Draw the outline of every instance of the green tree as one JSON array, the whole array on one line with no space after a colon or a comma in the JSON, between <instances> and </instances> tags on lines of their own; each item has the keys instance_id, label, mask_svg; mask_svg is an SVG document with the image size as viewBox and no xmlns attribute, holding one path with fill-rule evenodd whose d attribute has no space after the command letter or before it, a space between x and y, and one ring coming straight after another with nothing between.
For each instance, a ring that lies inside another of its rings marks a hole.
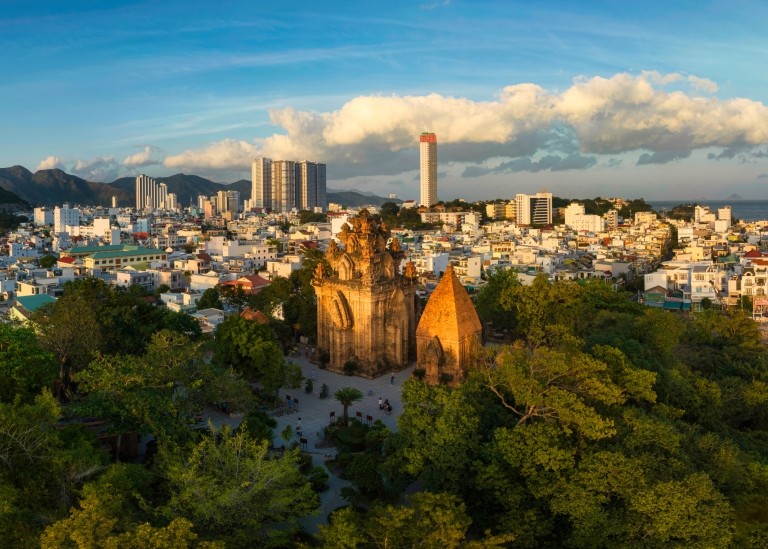
<instances>
[{"instance_id":1,"label":"green tree","mask_svg":"<svg viewBox=\"0 0 768 549\"><path fill-rule=\"evenodd\" d=\"M545 275L538 275L530 286L509 284L500 296L500 305L502 309L510 312L514 319L515 330L518 338L524 339L532 348L540 345L557 343L558 336L564 332L572 331L576 324L583 319L579 298L581 293L581 288L576 282L550 282Z\"/></svg>"},{"instance_id":2,"label":"green tree","mask_svg":"<svg viewBox=\"0 0 768 549\"><path fill-rule=\"evenodd\" d=\"M12 403L17 396L26 402L30 401L45 387L52 388L57 375L58 368L54 356L42 348L34 332L29 328L7 323L0 323L0 402Z\"/></svg>"},{"instance_id":3,"label":"green tree","mask_svg":"<svg viewBox=\"0 0 768 549\"><path fill-rule=\"evenodd\" d=\"M137 465L118 464L112 466L102 477L84 487L83 496L77 507L72 508L68 516L48 526L40 537L40 545L44 549L100 547L116 549L127 546L147 549L160 547L181 549L193 546L213 548L223 548L223 543L199 543L191 523L183 518L175 518L165 525L152 525L153 513L147 509L147 503L152 496L151 485L154 476L146 469Z\"/></svg>"},{"instance_id":4,"label":"green tree","mask_svg":"<svg viewBox=\"0 0 768 549\"><path fill-rule=\"evenodd\" d=\"M269 457L267 441L252 439L242 430L234 434L225 426L222 430L213 429L193 448L163 447L159 456L162 472L166 479L171 496L162 513L170 519L181 517L190 520L204 539L222 539L228 547L274 547L286 544L298 530L298 519L312 513L318 504L318 499L306 478L298 470L298 450L289 450L279 457Z\"/></svg>"},{"instance_id":5,"label":"green tree","mask_svg":"<svg viewBox=\"0 0 768 549\"><path fill-rule=\"evenodd\" d=\"M48 392L44 392L31 403L22 403L18 400L12 404L0 403L0 496L0 547L24 547L33 546L42 526L48 517L56 517L70 506L82 483L101 471L106 463L107 456L97 445L94 435L78 425L57 426L62 411L55 398Z\"/></svg>"},{"instance_id":6,"label":"green tree","mask_svg":"<svg viewBox=\"0 0 768 549\"><path fill-rule=\"evenodd\" d=\"M222 365L230 366L250 380L259 382L267 392L276 393L279 388L286 386L297 387L301 381L301 369L296 365L286 363L275 337L269 327L236 315L231 315L218 327L215 342L215 360Z\"/></svg>"},{"instance_id":7,"label":"green tree","mask_svg":"<svg viewBox=\"0 0 768 549\"><path fill-rule=\"evenodd\" d=\"M334 394L334 398L342 404L343 408L343 421L346 425L348 421L348 410L350 405L355 402L361 401L363 398L363 393L355 388L349 387L345 387L337 390Z\"/></svg>"},{"instance_id":8,"label":"green tree","mask_svg":"<svg viewBox=\"0 0 768 549\"><path fill-rule=\"evenodd\" d=\"M327 215L323 213L318 213L307 210L301 210L299 213L299 223L303 225L307 223L327 223Z\"/></svg>"},{"instance_id":9,"label":"green tree","mask_svg":"<svg viewBox=\"0 0 768 549\"><path fill-rule=\"evenodd\" d=\"M403 506L376 504L366 513L359 512L349 507L337 511L331 516L329 525L320 527L319 537L325 548L352 549L360 547L378 547L396 549L418 547L428 549L449 549L453 548L486 549L505 547L512 540L512 536L492 536L486 533L481 540L468 538L467 533L471 519L466 513L464 504L458 497L443 493L421 492L411 497L408 505Z\"/></svg>"},{"instance_id":10,"label":"green tree","mask_svg":"<svg viewBox=\"0 0 768 549\"><path fill-rule=\"evenodd\" d=\"M48 254L44 256L39 259L39 264L41 268L50 269L56 264L57 260L54 256Z\"/></svg>"},{"instance_id":11,"label":"green tree","mask_svg":"<svg viewBox=\"0 0 768 549\"><path fill-rule=\"evenodd\" d=\"M110 420L110 427L117 435L130 432L151 433L161 439L185 440L189 435L189 426L196 411L208 403L228 401L234 409L247 409L251 402L250 390L245 382L228 371L220 369L201 359L198 344L190 342L188 338L176 332L162 331L155 335L146 353L142 356L100 355L86 369L75 376L84 397L75 402L73 409L79 413Z\"/></svg>"},{"instance_id":12,"label":"green tree","mask_svg":"<svg viewBox=\"0 0 768 549\"><path fill-rule=\"evenodd\" d=\"M248 306L250 295L246 292L242 286L238 285L220 287L219 291L222 302L239 313L243 311Z\"/></svg>"},{"instance_id":13,"label":"green tree","mask_svg":"<svg viewBox=\"0 0 768 549\"><path fill-rule=\"evenodd\" d=\"M511 270L501 269L491 269L486 271L487 282L478 293L475 299L475 305L479 316L485 323L492 323L494 328L499 330L510 329L514 327L514 319L507 308L502 307L500 299L503 294L520 285L515 272Z\"/></svg>"},{"instance_id":14,"label":"green tree","mask_svg":"<svg viewBox=\"0 0 768 549\"><path fill-rule=\"evenodd\" d=\"M209 308L223 309L223 305L217 288L208 288L202 294L196 305L198 310Z\"/></svg>"},{"instance_id":15,"label":"green tree","mask_svg":"<svg viewBox=\"0 0 768 549\"><path fill-rule=\"evenodd\" d=\"M398 432L397 451L389 459L390 463L399 462L402 471L422 481L428 490L441 490L462 494L473 482L474 474L471 464L481 450L482 435L479 430L481 419L477 406L482 398L476 392L476 383L466 383L454 390L444 385L432 386L415 379L409 379L404 383L402 396L403 412L398 419Z\"/></svg>"},{"instance_id":16,"label":"green tree","mask_svg":"<svg viewBox=\"0 0 768 549\"><path fill-rule=\"evenodd\" d=\"M65 295L53 303L42 307L35 312L32 317L42 346L56 356L59 367L59 373L56 382L56 391L58 398L71 398L74 389L72 385L72 373L82 370L92 358L101 345L101 325L97 310L92 307L89 302L74 295Z\"/></svg>"}]
</instances>

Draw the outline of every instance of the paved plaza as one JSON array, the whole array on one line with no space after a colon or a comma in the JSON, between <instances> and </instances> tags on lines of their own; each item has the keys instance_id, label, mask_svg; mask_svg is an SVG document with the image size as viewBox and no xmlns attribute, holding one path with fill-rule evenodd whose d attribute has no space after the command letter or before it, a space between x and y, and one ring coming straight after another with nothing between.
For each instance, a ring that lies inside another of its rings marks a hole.
<instances>
[{"instance_id":1,"label":"paved plaza","mask_svg":"<svg viewBox=\"0 0 768 549\"><path fill-rule=\"evenodd\" d=\"M348 414L354 419L359 411L365 424L367 416L371 416L372 421L380 420L391 430L397 429L397 417L402 412L401 395L403 382L410 377L413 366L394 373L394 384L389 374L370 380L355 376L347 376L320 369L306 357L307 346L300 345L298 354L286 359L301 366L305 378L313 379L314 388L311 394L305 393L303 385L298 389L281 389L279 395L284 403L287 395L298 400L298 411L274 416L276 421L274 445L278 447L284 445L288 446L300 442L294 431L301 417L302 436L307 442L306 449L313 457L313 465L324 465L325 461L336 455L336 447L317 447L323 436L323 428L329 425L331 411L335 413L337 420L342 417L343 407L333 396L336 391L344 387L355 387L363 393L363 399L351 405ZM329 488L320 494L321 500L319 514L302 520L302 524L309 533L316 532L318 524L326 523L327 515L335 509L348 503L340 494L340 489L350 484L329 472ZM234 428L241 422L242 417L230 417L209 410L209 418L217 425L228 424ZM377 406L379 397L388 400L393 409L391 414L387 414ZM289 425L294 433L286 443L281 437L281 432ZM323 384L329 385L328 397L324 399L318 398Z\"/></svg>"}]
</instances>

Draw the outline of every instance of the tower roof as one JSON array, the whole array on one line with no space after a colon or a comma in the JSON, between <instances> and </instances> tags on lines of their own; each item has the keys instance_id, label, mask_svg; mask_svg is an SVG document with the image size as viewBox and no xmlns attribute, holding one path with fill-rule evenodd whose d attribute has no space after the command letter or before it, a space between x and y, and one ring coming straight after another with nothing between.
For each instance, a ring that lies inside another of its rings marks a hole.
<instances>
[{"instance_id":1,"label":"tower roof","mask_svg":"<svg viewBox=\"0 0 768 549\"><path fill-rule=\"evenodd\" d=\"M452 267L448 265L443 277L431 295L419 322L416 333L417 337L423 336L428 337L438 336L442 340L449 338L461 339L465 335L482 332L482 326L473 304L466 290L458 279Z\"/></svg>"}]
</instances>

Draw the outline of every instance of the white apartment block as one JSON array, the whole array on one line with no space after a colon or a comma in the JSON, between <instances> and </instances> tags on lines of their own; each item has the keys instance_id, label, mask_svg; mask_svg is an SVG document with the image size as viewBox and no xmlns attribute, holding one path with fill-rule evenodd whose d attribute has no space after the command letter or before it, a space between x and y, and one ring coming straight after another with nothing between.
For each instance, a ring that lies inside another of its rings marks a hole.
<instances>
[{"instance_id":1,"label":"white apartment block","mask_svg":"<svg viewBox=\"0 0 768 549\"><path fill-rule=\"evenodd\" d=\"M517 212L516 215L518 225L550 225L552 222L552 194L548 192L540 192L534 195L517 194L515 198Z\"/></svg>"},{"instance_id":2,"label":"white apartment block","mask_svg":"<svg viewBox=\"0 0 768 549\"><path fill-rule=\"evenodd\" d=\"M80 211L76 208L69 208L69 204L65 204L61 207L55 207L53 216L54 232L58 233L67 232L67 226L79 226L81 216Z\"/></svg>"},{"instance_id":3,"label":"white apartment block","mask_svg":"<svg viewBox=\"0 0 768 549\"><path fill-rule=\"evenodd\" d=\"M48 226L54 224L54 211L48 208L44 207L40 207L38 208L34 208L34 225L39 227L40 226Z\"/></svg>"}]
</instances>

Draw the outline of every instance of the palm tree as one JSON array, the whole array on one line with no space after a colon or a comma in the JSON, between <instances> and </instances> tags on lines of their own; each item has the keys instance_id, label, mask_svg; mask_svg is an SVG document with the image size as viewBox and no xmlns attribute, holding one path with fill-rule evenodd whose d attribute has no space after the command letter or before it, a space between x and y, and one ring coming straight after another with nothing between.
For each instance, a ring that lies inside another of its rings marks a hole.
<instances>
[{"instance_id":1,"label":"palm tree","mask_svg":"<svg viewBox=\"0 0 768 549\"><path fill-rule=\"evenodd\" d=\"M363 393L358 389L350 387L345 387L338 390L334 393L334 398L343 405L343 417L344 423L346 426L348 419L348 408L353 403L363 399Z\"/></svg>"}]
</instances>

